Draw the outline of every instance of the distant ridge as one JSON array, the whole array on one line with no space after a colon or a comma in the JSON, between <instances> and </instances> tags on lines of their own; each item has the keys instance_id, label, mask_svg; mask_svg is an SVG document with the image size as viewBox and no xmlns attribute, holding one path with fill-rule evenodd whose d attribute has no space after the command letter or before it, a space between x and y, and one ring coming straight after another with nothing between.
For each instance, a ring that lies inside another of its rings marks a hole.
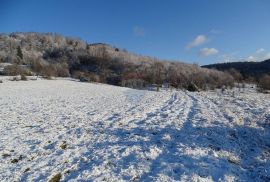
<instances>
[{"instance_id":1,"label":"distant ridge","mask_svg":"<svg viewBox=\"0 0 270 182\"><path fill-rule=\"evenodd\" d=\"M265 74L269 74L270 76L270 59L260 62L238 62L222 63L206 65L205 65L201 67L212 69L216 69L222 71L227 71L231 69L234 69L238 71L245 77L259 77Z\"/></svg>"}]
</instances>

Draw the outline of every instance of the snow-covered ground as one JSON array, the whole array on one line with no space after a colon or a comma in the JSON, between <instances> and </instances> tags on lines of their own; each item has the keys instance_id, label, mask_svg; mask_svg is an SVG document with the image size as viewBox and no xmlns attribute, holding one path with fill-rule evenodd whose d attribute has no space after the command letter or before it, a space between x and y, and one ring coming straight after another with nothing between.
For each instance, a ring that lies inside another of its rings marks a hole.
<instances>
[{"instance_id":1,"label":"snow-covered ground","mask_svg":"<svg viewBox=\"0 0 270 182\"><path fill-rule=\"evenodd\" d=\"M222 94L218 91L194 93L179 91L163 91L159 92L134 90L130 89L99 84L84 83L68 80L39 80L35 81L6 81L0 85L0 181L46 181L61 172L62 181L270 181L270 95L257 93L251 88L247 89L242 93L235 92L234 96L230 93Z\"/></svg>"}]
</instances>

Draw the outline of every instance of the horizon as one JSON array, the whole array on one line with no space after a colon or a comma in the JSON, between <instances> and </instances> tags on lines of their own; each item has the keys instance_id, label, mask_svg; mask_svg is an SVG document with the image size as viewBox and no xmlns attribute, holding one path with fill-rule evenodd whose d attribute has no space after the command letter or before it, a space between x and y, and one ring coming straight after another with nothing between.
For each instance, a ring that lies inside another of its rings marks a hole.
<instances>
[{"instance_id":1,"label":"horizon","mask_svg":"<svg viewBox=\"0 0 270 182\"><path fill-rule=\"evenodd\" d=\"M103 0L101 1L81 1L78 3L70 1L31 1L23 2L13 0L9 1L0 1L1 5L0 9L1 13L0 20L3 24L0 28L0 32L4 33L23 32L56 33L65 36L78 38L89 43L94 43L101 42L127 50L132 53L145 56L156 57L163 60L174 61L179 61L187 63L196 63L200 65L204 65L224 62L247 61L263 61L270 58L270 46L266 38L270 30L270 26L266 23L270 16L270 12L267 11L267 7L270 7L270 2L264 0L254 1L222 1L217 2L209 0L203 2L191 1L182 1L180 2L173 0L169 3L165 3L161 1L127 1L119 0L112 2Z\"/></svg>"}]
</instances>

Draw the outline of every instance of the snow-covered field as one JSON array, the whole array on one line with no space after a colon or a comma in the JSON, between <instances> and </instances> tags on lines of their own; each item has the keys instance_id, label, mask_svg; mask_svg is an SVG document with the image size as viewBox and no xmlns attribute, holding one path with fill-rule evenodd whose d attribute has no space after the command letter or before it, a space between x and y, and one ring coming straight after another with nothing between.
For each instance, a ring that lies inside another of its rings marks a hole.
<instances>
[{"instance_id":1,"label":"snow-covered field","mask_svg":"<svg viewBox=\"0 0 270 182\"><path fill-rule=\"evenodd\" d=\"M243 93L229 94L222 95L219 91L194 93L179 91L163 91L159 92L134 90L130 89L99 84L84 83L67 80L39 80L35 81L21 81L17 82L7 81L0 84L0 181L46 181L61 172L62 181L226 181L270 181L270 95L257 93L252 89L246 89Z\"/></svg>"}]
</instances>

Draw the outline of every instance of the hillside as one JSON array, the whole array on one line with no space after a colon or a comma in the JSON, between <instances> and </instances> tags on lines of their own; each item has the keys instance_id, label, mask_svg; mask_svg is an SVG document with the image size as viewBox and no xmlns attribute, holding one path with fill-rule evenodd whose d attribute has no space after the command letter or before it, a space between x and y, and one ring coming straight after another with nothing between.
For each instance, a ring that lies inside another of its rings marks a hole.
<instances>
[{"instance_id":1,"label":"hillside","mask_svg":"<svg viewBox=\"0 0 270 182\"><path fill-rule=\"evenodd\" d=\"M220 87L223 85L232 85L233 80L230 75L219 71L202 68L196 65L159 60L155 58L133 54L128 52L124 49L117 48L103 43L87 43L78 38L72 38L50 33L13 33L9 34L0 34L0 62L9 63L20 65L24 65L36 74L46 77L57 76L64 77L71 76L86 81L92 81L135 88L143 88L150 84L160 85L164 83L168 83L172 86L178 88L184 88L194 90L195 88L206 89ZM10 75L23 74L27 74L30 72L20 71L19 67L8 67L4 73Z\"/></svg>"},{"instance_id":2,"label":"hillside","mask_svg":"<svg viewBox=\"0 0 270 182\"><path fill-rule=\"evenodd\" d=\"M265 74L270 74L270 59L260 62L238 62L224 63L214 64L202 66L202 67L206 68L215 69L223 71L227 71L233 68L234 69L240 72L245 78L252 77L259 77Z\"/></svg>"}]
</instances>

